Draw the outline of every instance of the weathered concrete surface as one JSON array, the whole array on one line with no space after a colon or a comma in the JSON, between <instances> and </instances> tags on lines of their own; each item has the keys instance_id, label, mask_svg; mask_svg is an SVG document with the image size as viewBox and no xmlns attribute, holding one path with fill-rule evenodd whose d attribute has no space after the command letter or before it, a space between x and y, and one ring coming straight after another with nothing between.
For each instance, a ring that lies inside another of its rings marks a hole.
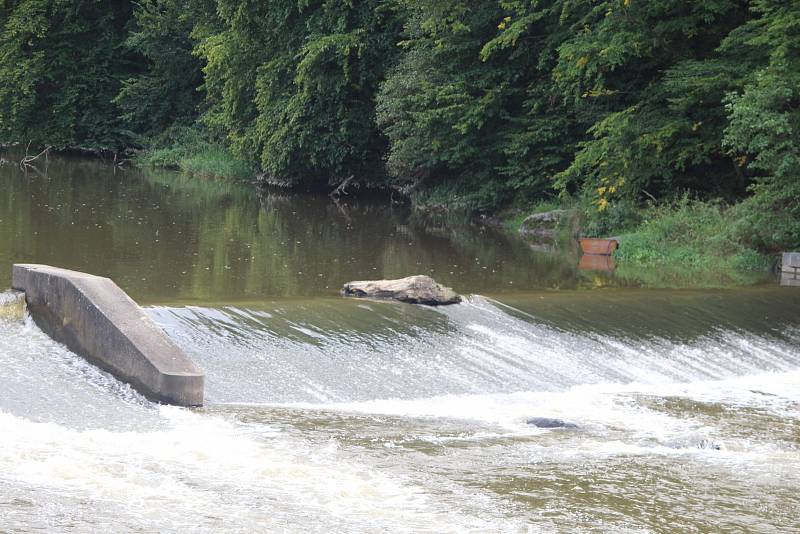
<instances>
[{"instance_id":1,"label":"weathered concrete surface","mask_svg":"<svg viewBox=\"0 0 800 534\"><path fill-rule=\"evenodd\" d=\"M342 295L349 297L365 297L391 299L413 304L436 305L446 305L461 302L461 297L450 288L441 285L431 278L423 275L417 275L395 280L357 281L346 283L342 290Z\"/></svg>"},{"instance_id":2,"label":"weathered concrete surface","mask_svg":"<svg viewBox=\"0 0 800 534\"><path fill-rule=\"evenodd\" d=\"M184 406L198 406L203 404L204 374L184 353L141 309L137 304L110 279L44 265L18 264L13 266L12 287L25 292L29 313L43 331L92 363L106 370L121 380L129 383L143 394L157 401Z\"/></svg>"},{"instance_id":3,"label":"weathered concrete surface","mask_svg":"<svg viewBox=\"0 0 800 534\"><path fill-rule=\"evenodd\" d=\"M790 253L783 253L782 258L782 271L786 273L793 274L800 274L800 253L794 252Z\"/></svg>"},{"instance_id":4,"label":"weathered concrete surface","mask_svg":"<svg viewBox=\"0 0 800 534\"><path fill-rule=\"evenodd\" d=\"M781 278L781 285L786 286L800 286L800 253L796 252L792 252L790 253L783 253L782 257Z\"/></svg>"},{"instance_id":5,"label":"weathered concrete surface","mask_svg":"<svg viewBox=\"0 0 800 534\"><path fill-rule=\"evenodd\" d=\"M800 277L796 277L792 275L783 274L781 278L781 282L780 282L782 286L789 286L800 287Z\"/></svg>"},{"instance_id":6,"label":"weathered concrete surface","mask_svg":"<svg viewBox=\"0 0 800 534\"><path fill-rule=\"evenodd\" d=\"M19 321L24 319L26 312L25 293L20 291L10 290L8 291L0 292L0 319L7 319Z\"/></svg>"}]
</instances>

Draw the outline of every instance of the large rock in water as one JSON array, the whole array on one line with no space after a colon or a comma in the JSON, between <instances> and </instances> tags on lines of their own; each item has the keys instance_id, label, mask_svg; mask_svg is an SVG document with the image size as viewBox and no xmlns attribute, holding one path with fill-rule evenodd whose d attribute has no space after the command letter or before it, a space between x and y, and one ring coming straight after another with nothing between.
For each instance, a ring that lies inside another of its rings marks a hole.
<instances>
[{"instance_id":1,"label":"large rock in water","mask_svg":"<svg viewBox=\"0 0 800 534\"><path fill-rule=\"evenodd\" d=\"M365 297L391 299L413 304L438 305L454 304L461 301L461 297L450 288L441 285L431 278L423 275L418 275L394 280L356 281L345 284L342 290L342 295L348 297Z\"/></svg>"}]
</instances>

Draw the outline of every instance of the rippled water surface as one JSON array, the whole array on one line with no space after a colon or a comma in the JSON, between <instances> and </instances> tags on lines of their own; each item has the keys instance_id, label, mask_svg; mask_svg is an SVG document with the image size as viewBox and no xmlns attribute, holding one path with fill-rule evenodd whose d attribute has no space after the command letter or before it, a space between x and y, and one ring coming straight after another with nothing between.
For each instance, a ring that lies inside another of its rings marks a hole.
<instances>
[{"instance_id":1,"label":"rippled water surface","mask_svg":"<svg viewBox=\"0 0 800 534\"><path fill-rule=\"evenodd\" d=\"M38 175L0 166L0 278L15 260L50 263L109 275L146 305L147 313L207 371L206 407L194 410L155 405L52 341L17 311L0 314L0 532L692 532L798 532L800 528L800 290L769 285L733 290L652 290L631 288L602 274L578 271L573 257L540 253L509 237L464 226L419 221L401 207L382 202L340 205L312 196L252 196L248 188L160 175L115 172L95 162L55 161ZM469 296L463 304L439 309L338 298L335 290L348 279L404 275L433 269L434 276ZM578 428L541 430L526 422L533 417L559 418Z\"/></svg>"}]
</instances>

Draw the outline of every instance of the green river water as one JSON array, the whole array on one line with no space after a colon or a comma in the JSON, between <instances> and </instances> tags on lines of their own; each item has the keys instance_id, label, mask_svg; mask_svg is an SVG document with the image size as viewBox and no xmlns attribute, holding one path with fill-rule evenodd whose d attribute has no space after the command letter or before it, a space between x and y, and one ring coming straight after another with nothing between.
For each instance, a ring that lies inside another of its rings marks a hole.
<instances>
[{"instance_id":1,"label":"green river water","mask_svg":"<svg viewBox=\"0 0 800 534\"><path fill-rule=\"evenodd\" d=\"M25 172L11 162L0 166L0 288L8 287L13 262L45 263L111 277L206 371L206 407L194 410L155 405L46 337L32 322L0 317L0 532L800 532L800 291L767 279L754 286L732 289L648 289L635 277L579 269L577 252L546 253L500 231L424 217L383 198L333 201L326 197L273 191L257 195L249 185L182 177L176 173L118 169L97 160L55 158ZM439 309L339 297L338 290L347 280L403 277L427 273L466 296L465 303ZM573 429L540 429L526 423L530 417L556 417L578 425Z\"/></svg>"}]
</instances>

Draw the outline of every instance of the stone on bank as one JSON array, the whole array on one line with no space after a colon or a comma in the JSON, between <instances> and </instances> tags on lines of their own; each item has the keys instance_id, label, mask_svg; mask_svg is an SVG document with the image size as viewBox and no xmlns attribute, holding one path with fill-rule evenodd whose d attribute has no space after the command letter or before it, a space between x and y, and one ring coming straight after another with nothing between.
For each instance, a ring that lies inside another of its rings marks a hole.
<instances>
[{"instance_id":1,"label":"stone on bank","mask_svg":"<svg viewBox=\"0 0 800 534\"><path fill-rule=\"evenodd\" d=\"M800 252L788 252L783 254L782 258L781 277L781 285L788 286L800 286Z\"/></svg>"}]
</instances>

